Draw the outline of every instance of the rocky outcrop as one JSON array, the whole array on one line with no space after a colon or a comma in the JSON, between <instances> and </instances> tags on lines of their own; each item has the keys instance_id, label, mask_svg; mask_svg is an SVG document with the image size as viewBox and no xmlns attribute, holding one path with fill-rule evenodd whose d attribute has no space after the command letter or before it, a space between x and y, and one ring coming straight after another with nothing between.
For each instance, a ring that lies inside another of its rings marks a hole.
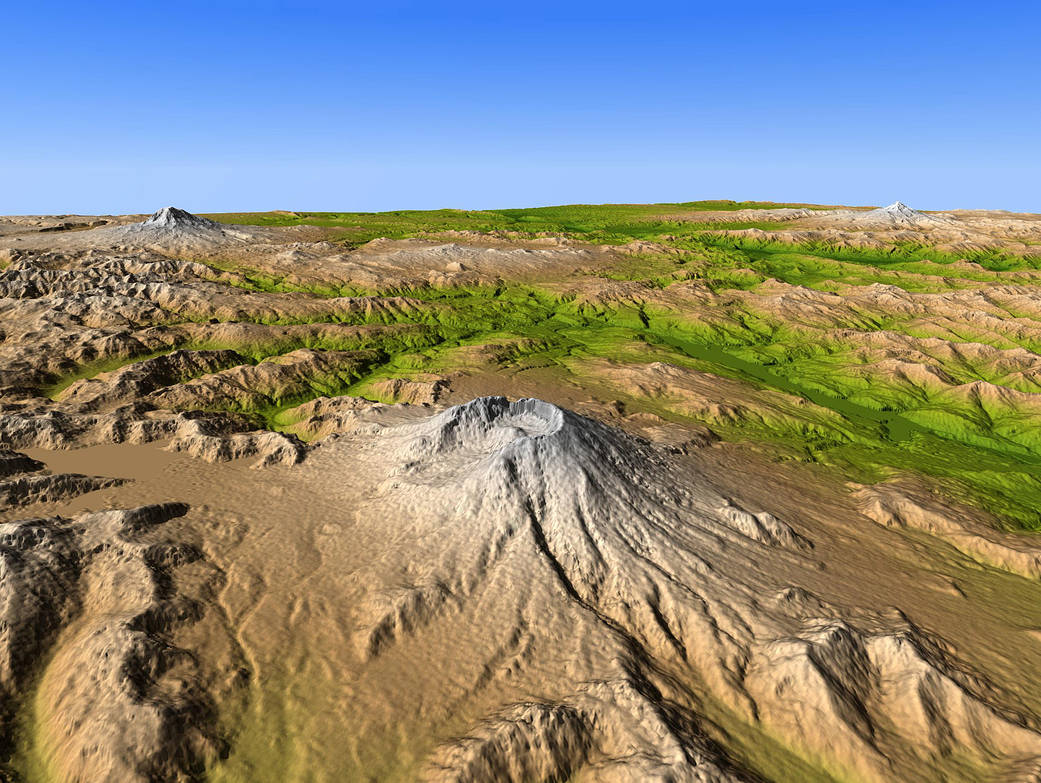
<instances>
[{"instance_id":1,"label":"rocky outcrop","mask_svg":"<svg viewBox=\"0 0 1041 783\"><path fill-rule=\"evenodd\" d=\"M81 410L96 410L102 407L134 402L161 388L185 382L197 376L208 374L246 363L245 358L231 350L215 351L179 351L131 364L117 370L74 382L57 397L58 401L74 405Z\"/></svg>"},{"instance_id":2,"label":"rocky outcrop","mask_svg":"<svg viewBox=\"0 0 1041 783\"><path fill-rule=\"evenodd\" d=\"M77 474L58 474L56 475L37 475L12 478L0 481L0 510L35 503L46 503L69 498L89 492L122 484L120 479L101 477L95 477Z\"/></svg>"},{"instance_id":3,"label":"rocky outcrop","mask_svg":"<svg viewBox=\"0 0 1041 783\"><path fill-rule=\"evenodd\" d=\"M314 391L333 391L345 388L380 356L376 352L315 351L308 349L300 349L284 355L272 357L253 365L241 365L163 388L143 397L146 403L161 409L173 410L226 408L234 410L250 411L279 405L294 398L314 396Z\"/></svg>"},{"instance_id":4,"label":"rocky outcrop","mask_svg":"<svg viewBox=\"0 0 1041 783\"><path fill-rule=\"evenodd\" d=\"M285 411L281 418L285 431L308 441L317 441L337 433L375 434L384 428L380 421L388 411L387 406L360 397L338 396L334 397L320 397Z\"/></svg>"},{"instance_id":5,"label":"rocky outcrop","mask_svg":"<svg viewBox=\"0 0 1041 783\"><path fill-rule=\"evenodd\" d=\"M0 414L0 435L7 442L22 448L64 449L79 446L106 443L148 443L166 440L168 449L187 452L211 462L220 462L246 457L259 456L258 466L270 464L293 464L302 459L304 452L302 445L294 436L256 429L251 419L240 415L192 411L183 413L155 412L145 406L117 410L106 414L69 414L53 412L37 415L22 413Z\"/></svg>"},{"instance_id":6,"label":"rocky outcrop","mask_svg":"<svg viewBox=\"0 0 1041 783\"><path fill-rule=\"evenodd\" d=\"M5 448L0 448L0 478L5 478L22 473L30 473L38 471L44 468L44 463L31 458L24 454Z\"/></svg>"},{"instance_id":7,"label":"rocky outcrop","mask_svg":"<svg viewBox=\"0 0 1041 783\"><path fill-rule=\"evenodd\" d=\"M383 380L372 384L372 389L375 394L392 402L425 405L431 405L437 402L450 387L450 381L447 377L433 376L434 377L415 379L395 378Z\"/></svg>"}]
</instances>

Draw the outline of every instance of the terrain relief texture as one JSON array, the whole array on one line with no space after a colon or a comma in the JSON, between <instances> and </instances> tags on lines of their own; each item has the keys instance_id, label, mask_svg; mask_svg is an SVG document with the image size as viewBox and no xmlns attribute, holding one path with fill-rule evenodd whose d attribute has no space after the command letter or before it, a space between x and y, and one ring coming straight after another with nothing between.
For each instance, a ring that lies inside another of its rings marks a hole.
<instances>
[{"instance_id":1,"label":"terrain relief texture","mask_svg":"<svg viewBox=\"0 0 1041 783\"><path fill-rule=\"evenodd\" d=\"M0 779L14 781L735 781L1041 781L1041 216L993 212L922 213L907 206L844 208L705 202L480 212L192 214L169 206L152 215L0 217Z\"/></svg>"}]
</instances>

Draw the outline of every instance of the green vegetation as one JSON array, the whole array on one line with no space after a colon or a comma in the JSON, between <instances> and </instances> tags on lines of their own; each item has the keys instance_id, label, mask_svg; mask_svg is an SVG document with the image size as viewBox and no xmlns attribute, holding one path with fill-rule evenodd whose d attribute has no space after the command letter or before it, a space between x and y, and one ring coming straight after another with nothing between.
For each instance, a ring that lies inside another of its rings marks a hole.
<instances>
[{"instance_id":1,"label":"green vegetation","mask_svg":"<svg viewBox=\"0 0 1041 783\"><path fill-rule=\"evenodd\" d=\"M295 424L291 408L318 395L354 394L377 398L373 385L384 379L463 370L486 373L543 371L563 382L570 378L624 400L628 410L652 412L675 421L699 421L727 439L761 442L781 458L811 461L858 482L878 481L905 471L930 477L958 496L1000 514L1008 526L1041 530L1041 397L1041 380L1003 349L1041 350L1041 318L989 297L998 325L977 319L942 319L923 311L890 309L850 298L863 287L881 284L908 292L955 292L1014 281L1032 285L1035 260L989 252L973 255L974 266L924 246L902 244L881 251L755 241L712 232L731 224L684 221L682 213L778 206L732 202L693 202L688 204L573 206L521 210L220 215L219 220L262 225L320 225L336 229L341 242L352 245L380 236L405 237L454 230L564 235L603 245L649 240L656 244L619 256L610 268L574 273L566 285L505 283L497 286L371 290L339 285L300 286L237 264L215 261L209 265L229 284L251 291L308 293L318 304L331 297L406 293L419 306L337 310L305 319L276 319L277 324L351 325L353 332L291 331L245 344L182 342L169 349L231 348L255 364L299 348L366 352L366 359L342 373L318 375L255 404L227 403L274 430ZM604 366L646 365L651 360L739 381L742 413L719 414L625 390ZM842 294L792 312L768 304L780 284ZM44 390L53 397L73 382L148 356L108 359L81 368Z\"/></svg>"},{"instance_id":2,"label":"green vegetation","mask_svg":"<svg viewBox=\"0 0 1041 783\"><path fill-rule=\"evenodd\" d=\"M336 229L336 239L349 245L357 245L379 237L398 238L449 231L514 232L529 236L548 234L573 237L606 244L621 244L637 239L654 239L663 233L695 234L708 228L773 226L768 223L687 223L674 216L689 212L728 212L751 209L772 209L782 207L807 207L811 205L764 202L698 201L682 203L639 205L573 205L536 208L471 211L450 209L423 211L401 211L374 213L288 212L211 214L206 217L228 223L244 225L273 226L311 225Z\"/></svg>"},{"instance_id":3,"label":"green vegetation","mask_svg":"<svg viewBox=\"0 0 1041 783\"><path fill-rule=\"evenodd\" d=\"M116 370L130 363L135 363L166 354L175 349L170 348L142 354L110 356L91 362L80 365L74 372L61 376L52 383L40 389L40 393L53 400L58 398L64 391L74 383L82 379L92 378L100 374Z\"/></svg>"}]
</instances>

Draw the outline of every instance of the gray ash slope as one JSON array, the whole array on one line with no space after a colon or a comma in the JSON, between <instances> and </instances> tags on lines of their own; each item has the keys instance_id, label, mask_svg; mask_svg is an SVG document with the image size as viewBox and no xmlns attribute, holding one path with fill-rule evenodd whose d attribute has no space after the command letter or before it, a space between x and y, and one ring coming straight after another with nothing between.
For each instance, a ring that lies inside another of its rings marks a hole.
<instances>
[{"instance_id":1,"label":"gray ash slope","mask_svg":"<svg viewBox=\"0 0 1041 783\"><path fill-rule=\"evenodd\" d=\"M929 214L913 209L902 202L897 201L887 206L879 208L854 216L854 221L858 218L863 222L873 222L883 224L918 226L948 226L953 224L949 218Z\"/></svg>"},{"instance_id":2,"label":"gray ash slope","mask_svg":"<svg viewBox=\"0 0 1041 783\"><path fill-rule=\"evenodd\" d=\"M222 230L223 226L217 222L198 216L176 207L169 206L160 209L143 222L126 227L125 231L140 231L157 229L180 230L186 231L197 230Z\"/></svg>"},{"instance_id":3,"label":"gray ash slope","mask_svg":"<svg viewBox=\"0 0 1041 783\"><path fill-rule=\"evenodd\" d=\"M481 398L414 425L387 430L377 446L395 468L383 480L378 500L385 517L404 521L386 534L384 559L419 540L425 547L423 563L410 566L410 588L391 587L361 604L358 645L362 657L380 656L404 638L471 603L497 607L483 617L489 627L501 620L504 635L533 603L544 615L565 614L575 634L614 650L609 668L584 670L581 653L564 662L573 690L502 706L469 734L439 749L427 773L430 780L751 780L713 738L720 736L697 710L699 701L710 698L808 758L823 760L826 767L865 780L928 779L949 774L960 763L986 779L1033 779L1025 772L1041 758L1037 718L1006 709L986 682L952 659L946 646L893 612L845 612L795 586L776 582L779 561L794 571L816 567L813 544L767 511L751 512L674 469L657 450L635 438L542 401ZM382 581L376 565L370 582Z\"/></svg>"},{"instance_id":4,"label":"gray ash slope","mask_svg":"<svg viewBox=\"0 0 1041 783\"><path fill-rule=\"evenodd\" d=\"M865 211L851 210L832 210L808 215L824 224L839 224L864 229L886 230L919 229L925 230L958 228L958 224L950 216L943 214L931 214L917 210L900 201L885 206Z\"/></svg>"},{"instance_id":5,"label":"gray ash slope","mask_svg":"<svg viewBox=\"0 0 1041 783\"><path fill-rule=\"evenodd\" d=\"M260 242L271 233L263 228L225 225L190 213L175 207L164 207L142 221L87 228L83 230L13 236L6 242L0 241L0 253L5 249L10 256L25 253L77 253L88 251L155 253L170 258L197 256L203 257L211 252L229 252L253 242Z\"/></svg>"},{"instance_id":6,"label":"gray ash slope","mask_svg":"<svg viewBox=\"0 0 1041 783\"><path fill-rule=\"evenodd\" d=\"M199 245L219 246L224 244L241 242L251 237L247 232L227 226L174 207L164 207L142 222L95 231L94 237L107 239L118 243L121 239L131 246L158 246L167 251L174 250L181 246L194 249Z\"/></svg>"}]
</instances>

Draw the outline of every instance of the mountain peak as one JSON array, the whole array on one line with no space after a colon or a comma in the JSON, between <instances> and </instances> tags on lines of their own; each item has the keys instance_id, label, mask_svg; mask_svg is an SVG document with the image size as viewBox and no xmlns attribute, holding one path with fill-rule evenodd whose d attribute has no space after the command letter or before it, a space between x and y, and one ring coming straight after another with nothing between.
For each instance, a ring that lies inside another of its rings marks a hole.
<instances>
[{"instance_id":1,"label":"mountain peak","mask_svg":"<svg viewBox=\"0 0 1041 783\"><path fill-rule=\"evenodd\" d=\"M921 214L900 201L897 201L877 211L885 212L885 213L907 217L913 217L918 216Z\"/></svg>"},{"instance_id":2,"label":"mountain peak","mask_svg":"<svg viewBox=\"0 0 1041 783\"><path fill-rule=\"evenodd\" d=\"M157 211L144 222L145 225L167 227L190 225L198 225L212 222L202 218L198 217L184 210L171 206L167 206Z\"/></svg>"}]
</instances>

